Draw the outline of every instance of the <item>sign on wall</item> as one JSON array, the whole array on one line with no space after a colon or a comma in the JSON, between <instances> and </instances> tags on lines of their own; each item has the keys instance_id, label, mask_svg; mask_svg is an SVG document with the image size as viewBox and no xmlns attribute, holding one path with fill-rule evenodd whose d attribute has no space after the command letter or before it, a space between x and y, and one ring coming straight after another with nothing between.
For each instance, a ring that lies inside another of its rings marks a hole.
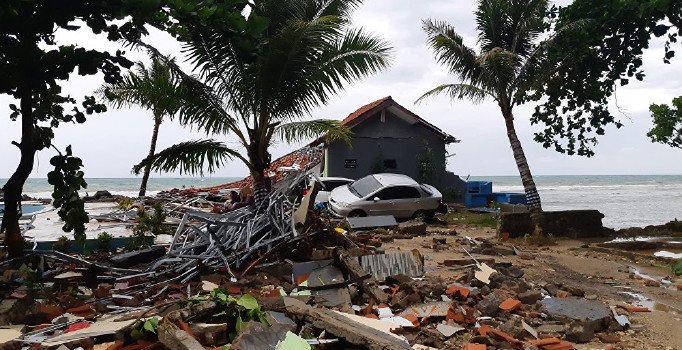
<instances>
[{"instance_id":1,"label":"sign on wall","mask_svg":"<svg viewBox=\"0 0 682 350\"><path fill-rule=\"evenodd\" d=\"M346 159L345 162L345 168L348 169L356 169L357 167L357 160L355 159Z\"/></svg>"}]
</instances>

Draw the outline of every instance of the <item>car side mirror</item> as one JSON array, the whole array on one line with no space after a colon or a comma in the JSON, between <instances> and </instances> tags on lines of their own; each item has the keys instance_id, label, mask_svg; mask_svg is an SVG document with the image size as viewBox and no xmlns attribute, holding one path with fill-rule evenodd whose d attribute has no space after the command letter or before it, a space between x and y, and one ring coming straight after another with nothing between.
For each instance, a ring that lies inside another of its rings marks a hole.
<instances>
[{"instance_id":1,"label":"car side mirror","mask_svg":"<svg viewBox=\"0 0 682 350\"><path fill-rule=\"evenodd\" d=\"M373 201L376 202L380 201L380 198L379 197L375 197L374 196Z\"/></svg>"}]
</instances>

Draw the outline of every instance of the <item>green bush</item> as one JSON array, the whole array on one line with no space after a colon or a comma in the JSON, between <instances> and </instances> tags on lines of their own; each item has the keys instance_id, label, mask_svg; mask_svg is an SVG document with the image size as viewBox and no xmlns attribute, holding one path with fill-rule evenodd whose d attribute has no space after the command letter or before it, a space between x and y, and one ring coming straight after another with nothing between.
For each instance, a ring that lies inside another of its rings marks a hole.
<instances>
[{"instance_id":1,"label":"green bush","mask_svg":"<svg viewBox=\"0 0 682 350\"><path fill-rule=\"evenodd\" d=\"M113 237L105 231L103 232L102 232L98 235L96 245L96 249L100 251L110 251L111 249L111 242Z\"/></svg>"},{"instance_id":2,"label":"green bush","mask_svg":"<svg viewBox=\"0 0 682 350\"><path fill-rule=\"evenodd\" d=\"M672 268L673 273L677 276L682 275L682 259L680 259Z\"/></svg>"},{"instance_id":3,"label":"green bush","mask_svg":"<svg viewBox=\"0 0 682 350\"><path fill-rule=\"evenodd\" d=\"M66 236L62 236L58 238L58 239L53 245L53 250L62 252L66 252L69 250L70 244L70 240Z\"/></svg>"}]
</instances>

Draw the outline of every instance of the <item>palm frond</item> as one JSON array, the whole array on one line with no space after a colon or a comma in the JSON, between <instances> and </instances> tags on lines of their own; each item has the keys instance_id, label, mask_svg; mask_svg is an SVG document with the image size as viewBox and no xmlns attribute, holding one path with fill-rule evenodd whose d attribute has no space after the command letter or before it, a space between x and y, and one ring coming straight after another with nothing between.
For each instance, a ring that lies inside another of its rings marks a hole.
<instances>
[{"instance_id":1,"label":"palm frond","mask_svg":"<svg viewBox=\"0 0 682 350\"><path fill-rule=\"evenodd\" d=\"M178 171L182 174L199 174L203 175L205 168L210 174L221 166L228 160L235 158L242 160L248 165L248 161L236 151L217 141L211 139L207 140L201 140L189 141L177 144L144 159L138 164L133 167L133 172L138 175L145 167L150 166L153 171L162 172L171 172Z\"/></svg>"},{"instance_id":2,"label":"palm frond","mask_svg":"<svg viewBox=\"0 0 682 350\"><path fill-rule=\"evenodd\" d=\"M422 102L429 98L442 94L445 94L449 96L451 100L467 99L475 103L481 103L485 98L489 97L496 99L495 95L476 86L469 84L443 84L427 92L417 99L416 103Z\"/></svg>"},{"instance_id":3,"label":"palm frond","mask_svg":"<svg viewBox=\"0 0 682 350\"><path fill-rule=\"evenodd\" d=\"M423 28L426 33L429 46L435 51L437 61L442 64L446 65L449 70L454 74L458 75L461 80L468 82L474 82L480 73L480 68L477 63L476 54L474 50L464 44L462 36L458 34L454 28L446 23L441 21L436 21L428 20L423 22Z\"/></svg>"},{"instance_id":4,"label":"palm frond","mask_svg":"<svg viewBox=\"0 0 682 350\"><path fill-rule=\"evenodd\" d=\"M322 136L324 136L325 141L328 142L339 140L350 144L352 133L351 129L343 125L337 120L318 119L317 120L290 122L285 124L278 125L276 129L276 133L280 139L288 143L303 141Z\"/></svg>"},{"instance_id":5,"label":"palm frond","mask_svg":"<svg viewBox=\"0 0 682 350\"><path fill-rule=\"evenodd\" d=\"M389 58L392 48L384 41L359 29L349 31L333 42L323 45L322 53L315 60L299 66L299 71L293 76L285 72L285 85L291 88L284 90L275 109L282 111L289 111L285 116L296 116L309 113L312 109L328 102L330 97L343 89L345 85L359 80L369 75L386 68L389 64Z\"/></svg>"},{"instance_id":6,"label":"palm frond","mask_svg":"<svg viewBox=\"0 0 682 350\"><path fill-rule=\"evenodd\" d=\"M132 107L136 106L151 110L156 114L171 117L177 112L178 106L178 99L175 97L178 92L178 80L171 71L169 67L165 62L172 62L174 65L174 59L169 57L164 56L163 59L157 58L153 58L150 66L147 66L140 62L136 63L135 70L126 74L120 82L113 84L105 84L95 92L102 97L114 108Z\"/></svg>"}]
</instances>

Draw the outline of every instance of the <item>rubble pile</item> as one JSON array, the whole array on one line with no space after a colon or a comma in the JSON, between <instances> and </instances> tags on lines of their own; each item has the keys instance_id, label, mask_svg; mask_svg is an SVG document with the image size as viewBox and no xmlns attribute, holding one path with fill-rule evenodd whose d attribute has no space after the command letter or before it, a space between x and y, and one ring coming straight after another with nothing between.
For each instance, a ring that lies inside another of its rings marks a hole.
<instances>
[{"instance_id":1,"label":"rubble pile","mask_svg":"<svg viewBox=\"0 0 682 350\"><path fill-rule=\"evenodd\" d=\"M22 265L3 263L0 287L0 349L92 349L105 350L174 349L196 350L211 349L253 350L262 349L520 349L567 350L598 337L604 343L618 343L618 333L631 325L625 314L646 310L608 308L575 286L526 281L524 269L509 262L496 262L500 254L524 260L533 259L533 255L501 243L462 237L452 230L446 238L434 238L431 251L462 250L468 258L444 260L443 265L458 273L453 278L426 273L425 261L430 258L419 251L385 250L385 242L429 235L423 222L407 222L388 228L353 230L349 224L314 213L310 200L316 189L302 195L301 187L315 163L310 161L306 167L295 169L274 186L268 200L258 208L245 208L224 214L214 214L184 206L175 233L168 247L153 247L99 260L51 251L28 250Z\"/></svg>"}]
</instances>

